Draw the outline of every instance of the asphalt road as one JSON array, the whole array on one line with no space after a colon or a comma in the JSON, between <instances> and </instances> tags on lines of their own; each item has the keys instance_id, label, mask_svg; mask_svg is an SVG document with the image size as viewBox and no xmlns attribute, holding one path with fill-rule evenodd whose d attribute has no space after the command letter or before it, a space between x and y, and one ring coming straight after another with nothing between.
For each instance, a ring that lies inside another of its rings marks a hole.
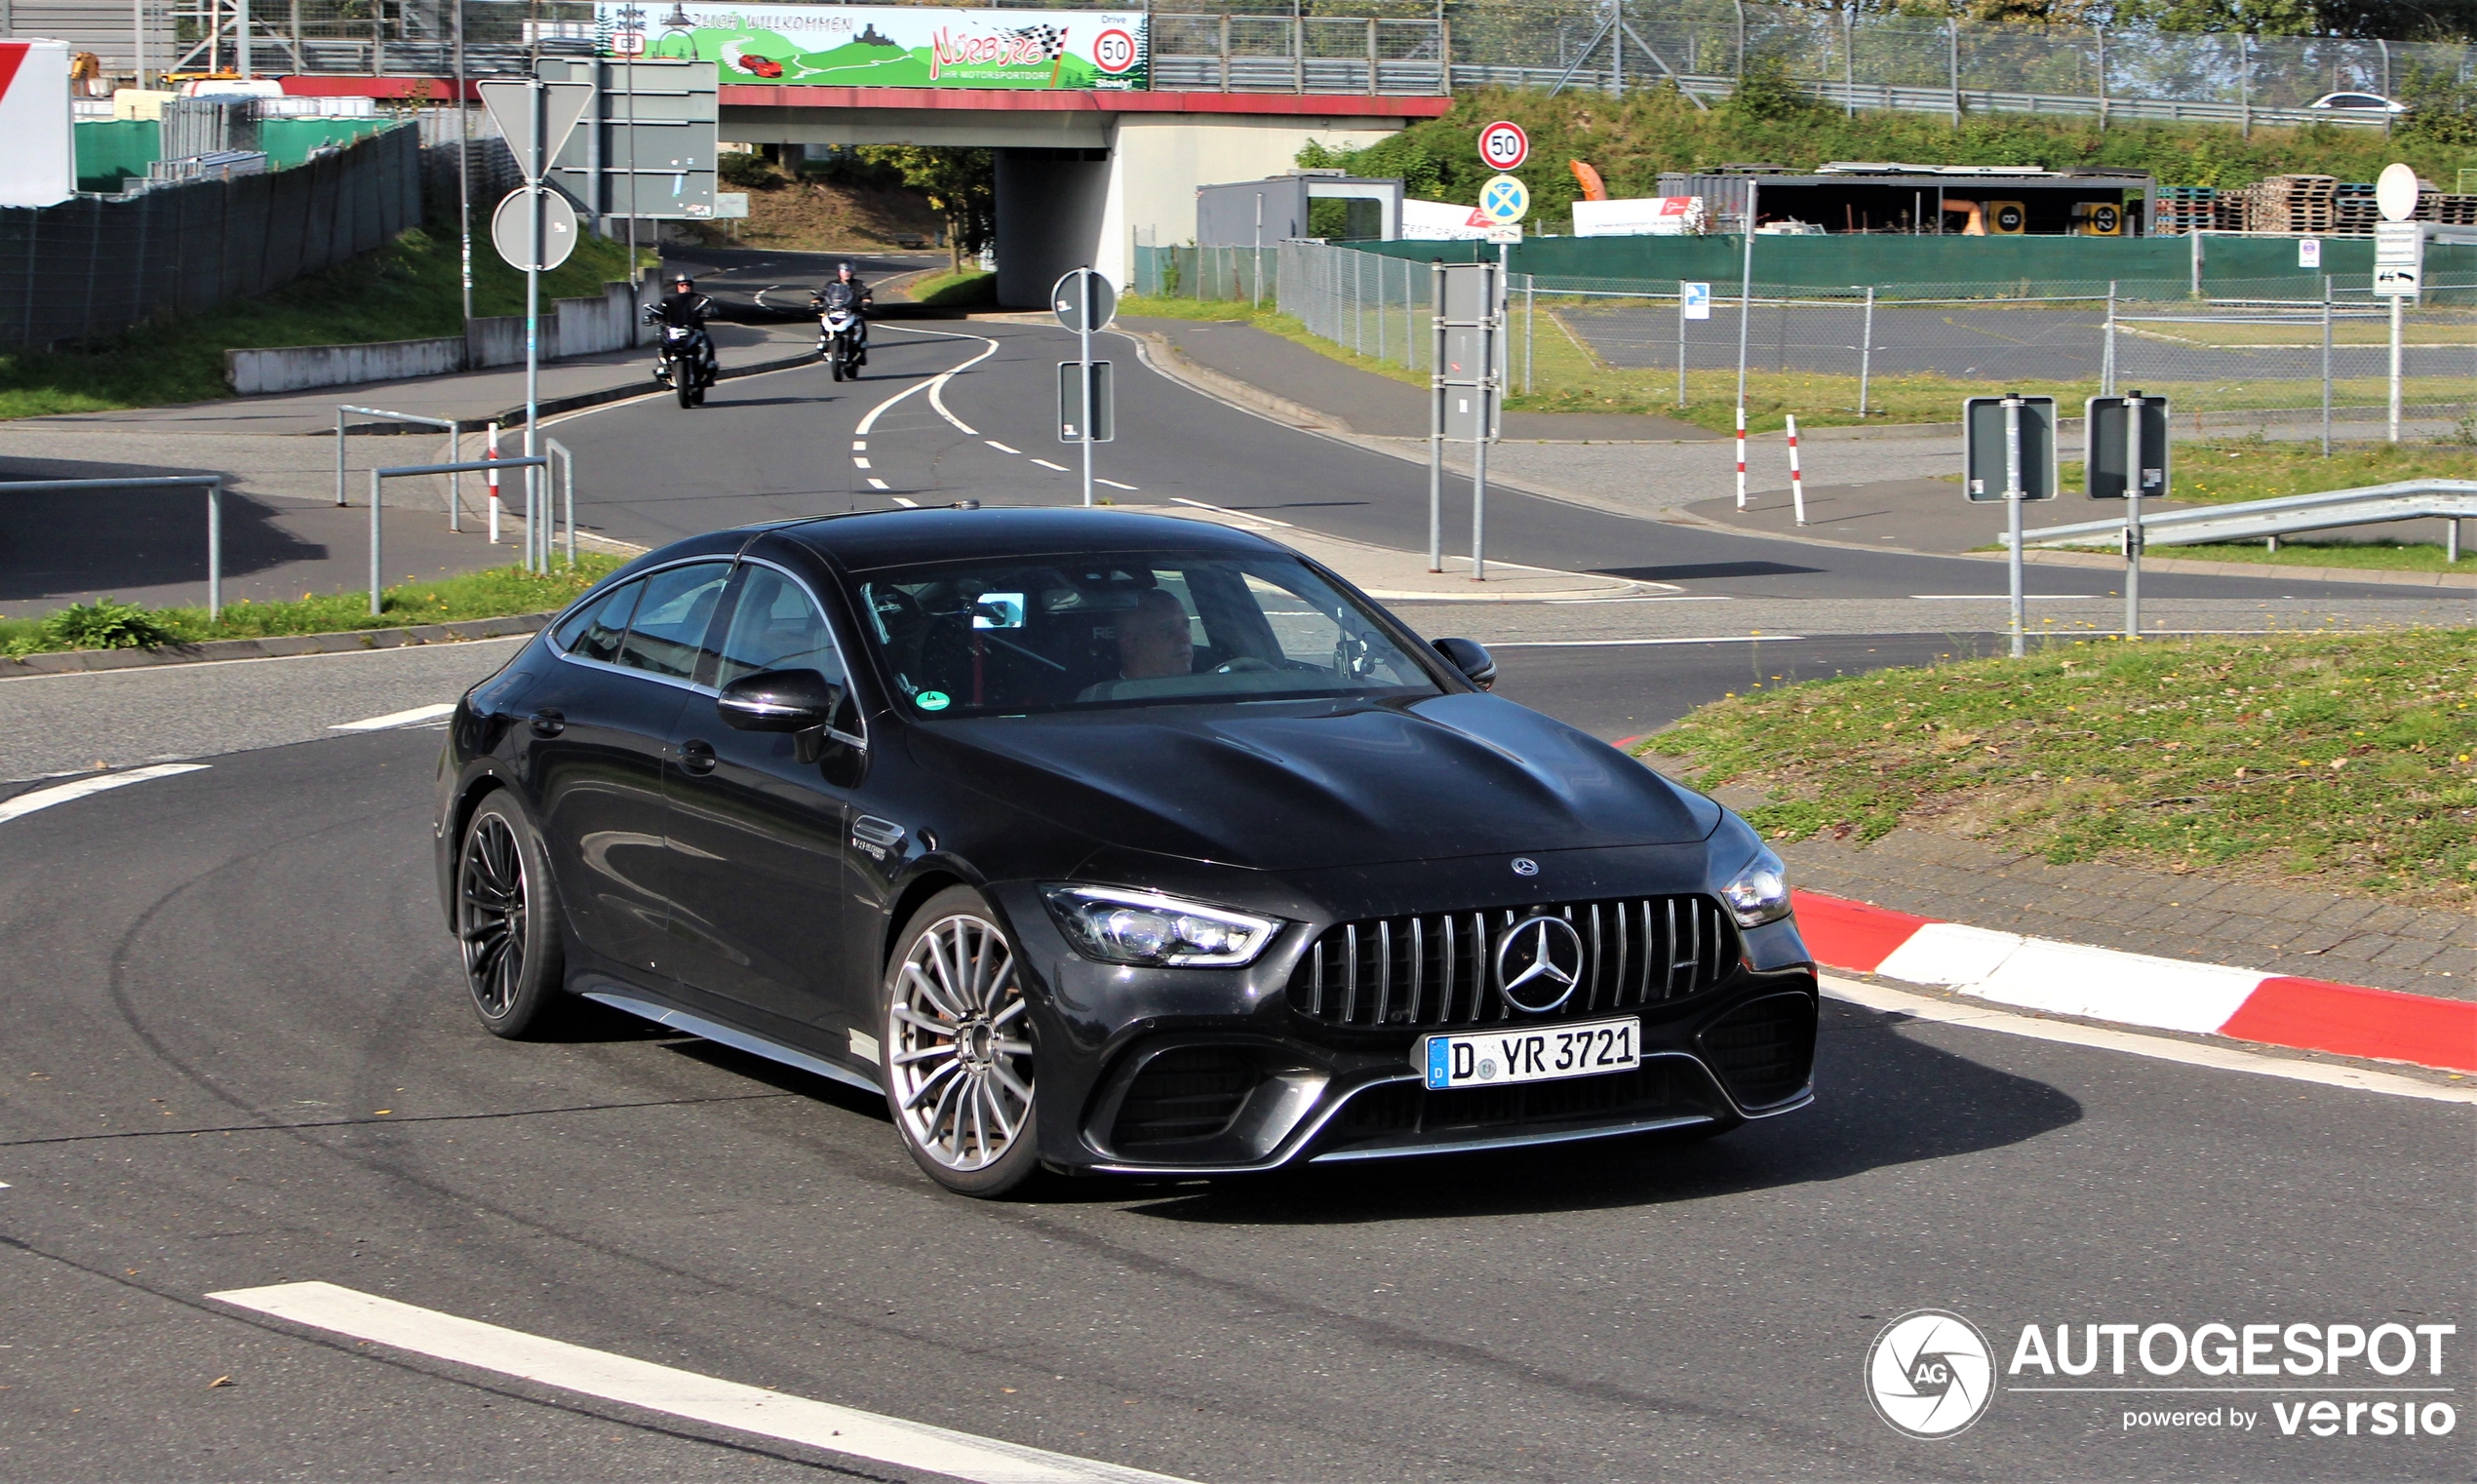
<instances>
[{"instance_id":1,"label":"asphalt road","mask_svg":"<svg viewBox=\"0 0 2477 1484\"><path fill-rule=\"evenodd\" d=\"M311 1279L700 1374L1187 1478L1221 1480L2466 1477L2470 1424L2442 1438L2282 1436L2255 1395L2256 1427L2124 1427L2125 1396L2006 1392L1958 1439L1909 1442L1869 1412L1862 1356L1885 1320L1925 1306L1970 1316L2005 1357L2025 1323L2453 1323L2438 1398L2466 1406L2470 1111L1828 1006L1815 1109L1703 1144L1633 1143L1215 1184L1081 1185L1039 1204L981 1204L938 1195L909 1165L871 1099L693 1040L615 1021L557 1044L497 1043L466 1012L426 862L427 800L438 736L416 729L273 748L0 823L0 941L10 945L12 1019L0 1077L0 1475L20 1479L911 1476L256 1316L204 1295Z\"/></svg>"},{"instance_id":2,"label":"asphalt road","mask_svg":"<svg viewBox=\"0 0 2477 1484\"><path fill-rule=\"evenodd\" d=\"M589 411L554 423L578 461L578 520L614 537L650 545L736 523L976 498L988 504L1071 503L1081 498L1080 450L1059 444L1054 421L1056 363L1074 355L1074 337L1049 326L987 322L878 325L866 379L839 384L819 366L723 383L693 411L652 402ZM1424 549L1428 520L1426 469L1373 450L1279 426L1199 394L1142 365L1126 336L1102 336L1116 367L1119 440L1095 449L1096 497L1121 504L1200 501L1374 544ZM1885 597L2001 590L2001 567L1984 561L1844 549L1645 521L1500 488L1489 495L1486 552L1495 560L1672 583L1690 592L1750 597ZM2397 596L2379 587L2150 573L2143 585L2151 598ZM2114 590L2111 571L2033 566L2026 580L2030 593L2103 595ZM1450 480L1444 510L1449 551L1468 551L1468 488Z\"/></svg>"}]
</instances>

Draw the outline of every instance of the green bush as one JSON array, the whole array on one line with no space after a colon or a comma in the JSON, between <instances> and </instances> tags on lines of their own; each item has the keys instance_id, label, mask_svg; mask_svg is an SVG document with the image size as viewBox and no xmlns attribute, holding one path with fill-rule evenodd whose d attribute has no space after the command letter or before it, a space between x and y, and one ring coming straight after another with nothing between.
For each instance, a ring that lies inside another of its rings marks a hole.
<instances>
[{"instance_id":1,"label":"green bush","mask_svg":"<svg viewBox=\"0 0 2477 1484\"><path fill-rule=\"evenodd\" d=\"M71 605L48 617L44 629L59 647L100 649L139 647L152 648L173 641L175 636L144 607L106 597L92 604Z\"/></svg>"}]
</instances>

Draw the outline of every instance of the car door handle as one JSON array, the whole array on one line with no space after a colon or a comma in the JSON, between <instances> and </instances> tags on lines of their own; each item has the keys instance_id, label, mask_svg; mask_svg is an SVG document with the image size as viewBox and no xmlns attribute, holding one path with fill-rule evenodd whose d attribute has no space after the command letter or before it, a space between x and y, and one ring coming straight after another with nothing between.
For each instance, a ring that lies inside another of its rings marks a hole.
<instances>
[{"instance_id":1,"label":"car door handle","mask_svg":"<svg viewBox=\"0 0 2477 1484\"><path fill-rule=\"evenodd\" d=\"M690 740L681 745L681 764L687 772L700 775L711 772L717 764L716 753L710 744L701 740Z\"/></svg>"},{"instance_id":2,"label":"car door handle","mask_svg":"<svg viewBox=\"0 0 2477 1484\"><path fill-rule=\"evenodd\" d=\"M538 736L546 738L556 737L564 731L566 721L563 713L554 708L545 708L532 714L529 720L530 728Z\"/></svg>"}]
</instances>

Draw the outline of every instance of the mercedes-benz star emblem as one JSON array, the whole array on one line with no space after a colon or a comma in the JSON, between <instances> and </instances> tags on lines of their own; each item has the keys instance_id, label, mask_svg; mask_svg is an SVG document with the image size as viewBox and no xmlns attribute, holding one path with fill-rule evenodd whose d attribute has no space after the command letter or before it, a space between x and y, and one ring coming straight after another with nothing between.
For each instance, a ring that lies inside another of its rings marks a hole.
<instances>
[{"instance_id":1,"label":"mercedes-benz star emblem","mask_svg":"<svg viewBox=\"0 0 2477 1484\"><path fill-rule=\"evenodd\" d=\"M1496 947L1495 963L1499 983L1510 1005L1529 1013L1548 1013L1566 1003L1580 985L1586 961L1582 939L1573 926L1558 917L1533 917L1509 929Z\"/></svg>"},{"instance_id":2,"label":"mercedes-benz star emblem","mask_svg":"<svg viewBox=\"0 0 2477 1484\"><path fill-rule=\"evenodd\" d=\"M1538 875L1540 867L1536 861L1527 857L1515 857L1511 863L1514 874L1522 877L1534 877Z\"/></svg>"}]
</instances>

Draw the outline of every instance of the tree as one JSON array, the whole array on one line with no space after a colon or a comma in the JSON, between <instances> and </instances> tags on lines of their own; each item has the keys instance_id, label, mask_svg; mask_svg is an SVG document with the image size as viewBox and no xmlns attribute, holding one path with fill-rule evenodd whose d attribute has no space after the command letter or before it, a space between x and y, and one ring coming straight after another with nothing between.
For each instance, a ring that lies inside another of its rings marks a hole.
<instances>
[{"instance_id":1,"label":"tree","mask_svg":"<svg viewBox=\"0 0 2477 1484\"><path fill-rule=\"evenodd\" d=\"M995 191L994 154L990 149L903 145L862 146L854 152L865 163L896 172L904 185L923 192L932 208L944 215L953 269L961 271L966 254L975 256L994 240Z\"/></svg>"}]
</instances>

